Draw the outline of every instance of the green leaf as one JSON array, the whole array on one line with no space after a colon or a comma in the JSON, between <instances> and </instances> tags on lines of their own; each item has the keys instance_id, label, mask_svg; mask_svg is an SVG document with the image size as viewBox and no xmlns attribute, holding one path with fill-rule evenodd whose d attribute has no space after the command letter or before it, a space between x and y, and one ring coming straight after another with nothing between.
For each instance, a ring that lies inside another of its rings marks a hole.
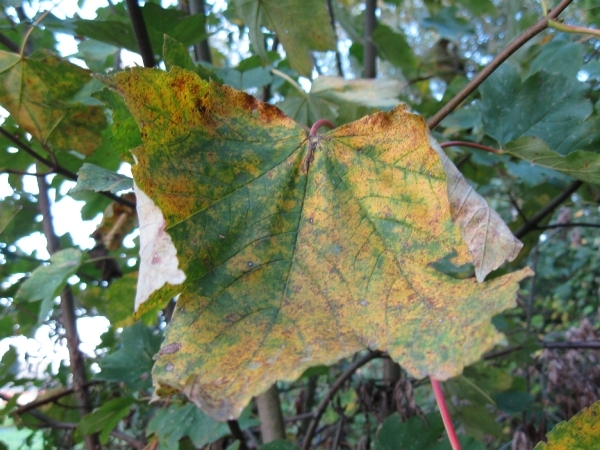
<instances>
[{"instance_id":1,"label":"green leaf","mask_svg":"<svg viewBox=\"0 0 600 450\"><path fill-rule=\"evenodd\" d=\"M401 68L404 76L407 79L415 78L418 73L419 62L403 34L394 31L386 25L378 22L372 38L377 47L379 56L385 58L392 64Z\"/></svg>"},{"instance_id":2,"label":"green leaf","mask_svg":"<svg viewBox=\"0 0 600 450\"><path fill-rule=\"evenodd\" d=\"M103 110L100 106L89 106L73 102L76 95L91 80L89 72L55 56L45 53L40 53L29 58L22 58L17 54L0 51L0 105L7 109L20 128L29 133L40 142L64 151L75 150L86 155L92 154L102 142L102 131L107 126Z\"/></svg>"},{"instance_id":3,"label":"green leaf","mask_svg":"<svg viewBox=\"0 0 600 450\"><path fill-rule=\"evenodd\" d=\"M141 144L140 130L135 120L127 108L122 98L117 94L108 89L104 89L95 93L94 97L105 103L107 107L113 111L112 117L113 119L111 144L122 159L133 164L133 160L130 151Z\"/></svg>"},{"instance_id":4,"label":"green leaf","mask_svg":"<svg viewBox=\"0 0 600 450\"><path fill-rule=\"evenodd\" d=\"M89 190L96 192L102 192L107 191L115 193L125 190L132 189L133 185L132 179L123 175L113 172L92 164L84 163L78 173L78 178L76 186L71 189L70 193L74 193Z\"/></svg>"},{"instance_id":5,"label":"green leaf","mask_svg":"<svg viewBox=\"0 0 600 450\"><path fill-rule=\"evenodd\" d=\"M528 269L481 283L472 280L456 280L434 270L428 265L456 251L456 265L472 260L459 228L452 223L445 173L437 152L431 146L424 119L409 113L404 106L370 116L322 135L308 138L306 131L276 108L230 88L202 80L193 73L175 67L169 72L137 68L106 80L122 95L141 126L145 145L135 150L137 165L133 167L141 231L141 261L136 306L163 287L170 295L180 293L166 341L152 373L159 395L182 391L213 417L222 420L239 415L246 403L278 380L294 380L310 366L331 363L367 347L385 350L413 376L432 375L442 379L457 374L501 338L489 322L491 316L513 304L517 282L529 273Z\"/></svg>"},{"instance_id":6,"label":"green leaf","mask_svg":"<svg viewBox=\"0 0 600 450\"><path fill-rule=\"evenodd\" d=\"M336 40L329 18L326 3L320 0L307 0L300 2L293 0L281 0L274 2L262 0L236 0L237 12L249 28L249 36L255 51L264 63L269 62L264 42L264 38L261 27L266 26L275 31L285 50L291 66L300 74L307 77L311 76L313 65L311 50L321 51L336 50Z\"/></svg>"},{"instance_id":7,"label":"green leaf","mask_svg":"<svg viewBox=\"0 0 600 450\"><path fill-rule=\"evenodd\" d=\"M457 16L458 11L459 11L457 7L444 7L439 13L431 17L422 20L422 25L426 28L433 28L439 33L440 37L453 41L457 41L463 34L471 34L475 31L470 23L465 19Z\"/></svg>"},{"instance_id":8,"label":"green leaf","mask_svg":"<svg viewBox=\"0 0 600 450\"><path fill-rule=\"evenodd\" d=\"M165 34L186 46L195 44L206 38L205 34L201 32L204 28L205 18L203 14L190 15L180 10L173 8L163 8L154 2L146 2L142 8L142 13L154 54L159 54L163 44ZM118 9L116 14L111 14L109 21L97 19L91 20L77 20L73 22L76 33L118 47L122 47L135 53L139 52L133 29L124 9Z\"/></svg>"},{"instance_id":9,"label":"green leaf","mask_svg":"<svg viewBox=\"0 0 600 450\"><path fill-rule=\"evenodd\" d=\"M434 412L426 415L426 422L421 417L415 416L403 422L398 413L395 413L385 420L377 434L375 445L375 450L425 450L434 445L439 439L444 429L443 423L439 413Z\"/></svg>"},{"instance_id":10,"label":"green leaf","mask_svg":"<svg viewBox=\"0 0 600 450\"><path fill-rule=\"evenodd\" d=\"M555 426L547 435L548 443L541 442L537 445L534 450L593 450L597 449L600 438L600 420L598 420L600 413L600 402L596 402L588 408L584 409L578 413L567 422L562 422Z\"/></svg>"},{"instance_id":11,"label":"green leaf","mask_svg":"<svg viewBox=\"0 0 600 450\"><path fill-rule=\"evenodd\" d=\"M121 419L125 417L129 413L131 406L136 401L131 397L120 397L108 401L92 413L82 417L78 425L77 430L84 435L90 435L100 432L100 439L103 444L107 444L110 433L117 425Z\"/></svg>"},{"instance_id":12,"label":"green leaf","mask_svg":"<svg viewBox=\"0 0 600 450\"><path fill-rule=\"evenodd\" d=\"M571 42L565 39L561 39L557 38L542 46L540 53L533 60L529 68L529 76L534 74L543 70L549 73L561 74L570 78L574 78L582 67L584 59L584 48L582 44Z\"/></svg>"},{"instance_id":13,"label":"green leaf","mask_svg":"<svg viewBox=\"0 0 600 450\"><path fill-rule=\"evenodd\" d=\"M137 323L132 326L124 329L121 336L122 346L119 350L102 358L99 363L101 370L94 378L107 381L125 382L132 390L147 389L151 384L151 378L150 373L154 362L153 357L158 351L163 337L159 334L154 334L151 329L140 323Z\"/></svg>"},{"instance_id":14,"label":"green leaf","mask_svg":"<svg viewBox=\"0 0 600 450\"><path fill-rule=\"evenodd\" d=\"M50 260L50 264L38 267L22 285L17 293L17 299L23 300L31 302L48 298L52 299L57 296L64 287L69 277L76 273L81 264L82 254L78 249L71 248L59 251L52 255Z\"/></svg>"},{"instance_id":15,"label":"green leaf","mask_svg":"<svg viewBox=\"0 0 600 450\"><path fill-rule=\"evenodd\" d=\"M529 408L533 402L533 398L528 392L510 390L496 394L494 398L499 409L512 414L520 414Z\"/></svg>"},{"instance_id":16,"label":"green leaf","mask_svg":"<svg viewBox=\"0 0 600 450\"><path fill-rule=\"evenodd\" d=\"M4 230L15 217L19 212L22 208L22 206L16 203L12 202L6 202L2 201L0 204L2 204L2 208L0 210L0 234L1 236Z\"/></svg>"},{"instance_id":17,"label":"green leaf","mask_svg":"<svg viewBox=\"0 0 600 450\"><path fill-rule=\"evenodd\" d=\"M479 440L485 440L485 436L488 435L499 437L502 435L502 424L495 422L496 415L492 413L482 404L460 407L455 417L458 416L465 429L465 433Z\"/></svg>"},{"instance_id":18,"label":"green leaf","mask_svg":"<svg viewBox=\"0 0 600 450\"><path fill-rule=\"evenodd\" d=\"M524 135L538 137L547 143L553 150L581 123L591 114L593 108L586 96L588 88L585 84L558 74L550 74L540 71L522 82L515 68L509 64L504 64L481 85L482 103L482 118L484 131L499 142L502 146L515 139Z\"/></svg>"},{"instance_id":19,"label":"green leaf","mask_svg":"<svg viewBox=\"0 0 600 450\"><path fill-rule=\"evenodd\" d=\"M498 10L492 1L493 0L458 0L457 4L458 3L470 11L476 17L484 15L495 15Z\"/></svg>"},{"instance_id":20,"label":"green leaf","mask_svg":"<svg viewBox=\"0 0 600 450\"><path fill-rule=\"evenodd\" d=\"M264 445L260 446L260 450L299 450L299 448L291 442L287 440L276 440Z\"/></svg>"},{"instance_id":21,"label":"green leaf","mask_svg":"<svg viewBox=\"0 0 600 450\"><path fill-rule=\"evenodd\" d=\"M211 79L222 84L222 80L211 70L200 65L195 65L188 49L186 46L165 34L164 38L163 53L163 57L167 70L170 70L174 65L189 70L196 72L200 77L206 80L210 80Z\"/></svg>"},{"instance_id":22,"label":"green leaf","mask_svg":"<svg viewBox=\"0 0 600 450\"><path fill-rule=\"evenodd\" d=\"M154 433L158 436L159 441L161 448L170 449L179 449L178 441L185 437L189 437L197 448L201 448L210 443L231 433L227 424L216 421L203 412L195 404L189 403L182 406L177 404L173 404L166 408L159 409L150 421L146 430L146 435L149 436Z\"/></svg>"},{"instance_id":23,"label":"green leaf","mask_svg":"<svg viewBox=\"0 0 600 450\"><path fill-rule=\"evenodd\" d=\"M505 153L515 156L540 166L552 169L586 182L600 184L600 154L583 151L576 151L565 156L559 154L550 149L546 143L534 137L523 137L508 143L505 148Z\"/></svg>"}]
</instances>

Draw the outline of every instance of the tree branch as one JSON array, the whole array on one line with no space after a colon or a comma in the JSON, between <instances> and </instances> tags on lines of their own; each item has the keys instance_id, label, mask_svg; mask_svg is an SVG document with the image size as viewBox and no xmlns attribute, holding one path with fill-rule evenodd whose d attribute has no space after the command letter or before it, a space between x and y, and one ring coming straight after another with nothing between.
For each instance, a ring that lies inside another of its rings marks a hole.
<instances>
[{"instance_id":1,"label":"tree branch","mask_svg":"<svg viewBox=\"0 0 600 450\"><path fill-rule=\"evenodd\" d=\"M246 444L244 435L241 429L237 420L228 420L227 422L233 437L240 442L238 449L241 450L249 450Z\"/></svg>"},{"instance_id":2,"label":"tree branch","mask_svg":"<svg viewBox=\"0 0 600 450\"><path fill-rule=\"evenodd\" d=\"M141 9L137 0L126 0L127 8L137 44L145 67L154 67L156 64L148 33Z\"/></svg>"},{"instance_id":3,"label":"tree branch","mask_svg":"<svg viewBox=\"0 0 600 450\"><path fill-rule=\"evenodd\" d=\"M78 175L75 173L63 167L55 161L48 160L31 148L30 146L23 142L5 129L0 126L0 133L16 145L20 149L24 151L38 161L52 169L50 173L55 173L63 176L73 181L78 181ZM116 202L134 209L136 204L112 193L107 191L103 191L98 193ZM41 175L40 173L30 175Z\"/></svg>"},{"instance_id":4,"label":"tree branch","mask_svg":"<svg viewBox=\"0 0 600 450\"><path fill-rule=\"evenodd\" d=\"M338 377L318 406L314 413L313 418L308 428L302 447L303 450L309 450L319 422L327 407L330 401L342 386L344 382L352 376L357 369L374 359L382 357L384 353L380 351L370 351L369 353L357 360L349 366L347 370Z\"/></svg>"},{"instance_id":5,"label":"tree branch","mask_svg":"<svg viewBox=\"0 0 600 450\"><path fill-rule=\"evenodd\" d=\"M0 33L0 43L7 47L11 52L15 53L19 53L20 49L18 45L9 38L3 34Z\"/></svg>"},{"instance_id":6,"label":"tree branch","mask_svg":"<svg viewBox=\"0 0 600 450\"><path fill-rule=\"evenodd\" d=\"M529 232L537 228L539 222L541 221L555 210L561 203L567 199L583 185L583 182L579 181L575 181L563 192L553 199L514 233L517 238L521 238Z\"/></svg>"},{"instance_id":7,"label":"tree branch","mask_svg":"<svg viewBox=\"0 0 600 450\"><path fill-rule=\"evenodd\" d=\"M364 52L363 59L364 69L363 78L376 78L376 56L377 52L372 38L374 30L376 26L376 18L377 0L366 0L364 40Z\"/></svg>"},{"instance_id":8,"label":"tree branch","mask_svg":"<svg viewBox=\"0 0 600 450\"><path fill-rule=\"evenodd\" d=\"M573 0L562 0L559 5L516 38L502 51L472 80L431 118L427 122L428 129L433 129L448 115L456 108L473 92L505 61L522 46L536 35L548 27L548 21L557 17Z\"/></svg>"},{"instance_id":9,"label":"tree branch","mask_svg":"<svg viewBox=\"0 0 600 450\"><path fill-rule=\"evenodd\" d=\"M331 26L335 37L336 43L336 48L335 52L336 60L336 64L339 77L344 77L343 69L342 64L341 57L338 47L337 49L338 36L336 27L335 16L333 8L332 0L327 0L327 4Z\"/></svg>"},{"instance_id":10,"label":"tree branch","mask_svg":"<svg viewBox=\"0 0 600 450\"><path fill-rule=\"evenodd\" d=\"M27 412L29 414L44 423L49 427L55 429L59 429L72 430L77 429L78 425L77 423L63 422L57 421L34 409ZM110 431L110 435L129 444L133 448L140 449L144 449L146 444L125 433L116 430Z\"/></svg>"},{"instance_id":11,"label":"tree branch","mask_svg":"<svg viewBox=\"0 0 600 450\"><path fill-rule=\"evenodd\" d=\"M542 226L537 226L536 229L541 230L547 229L564 228L579 227L583 227L600 228L600 224L595 223L577 222L569 222L565 223L553 224Z\"/></svg>"},{"instance_id":12,"label":"tree branch","mask_svg":"<svg viewBox=\"0 0 600 450\"><path fill-rule=\"evenodd\" d=\"M200 43L195 45L194 49L196 60L206 62L212 64L212 57L210 48L208 38L204 38ZM204 34L208 34L206 32L206 6L204 0L189 0L189 11L190 15L201 14L205 17L204 28L200 31Z\"/></svg>"},{"instance_id":13,"label":"tree branch","mask_svg":"<svg viewBox=\"0 0 600 450\"><path fill-rule=\"evenodd\" d=\"M35 400L24 405L18 408L14 412L15 414L20 415L30 410L44 405L55 401L74 392L74 388L67 388L62 390L44 398L39 400ZM93 381L88 381L85 385L86 388L93 385L103 383L99 380L91 380Z\"/></svg>"},{"instance_id":14,"label":"tree branch","mask_svg":"<svg viewBox=\"0 0 600 450\"><path fill-rule=\"evenodd\" d=\"M550 342L542 341L542 347L550 349L600 349L600 341L583 341L561 342Z\"/></svg>"}]
</instances>

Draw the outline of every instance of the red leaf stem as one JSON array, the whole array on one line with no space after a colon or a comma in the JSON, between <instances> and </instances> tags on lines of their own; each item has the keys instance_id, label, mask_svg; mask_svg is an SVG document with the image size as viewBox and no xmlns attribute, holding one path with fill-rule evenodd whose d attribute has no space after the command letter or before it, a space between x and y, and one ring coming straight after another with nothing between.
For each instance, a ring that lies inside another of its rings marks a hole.
<instances>
[{"instance_id":1,"label":"red leaf stem","mask_svg":"<svg viewBox=\"0 0 600 450\"><path fill-rule=\"evenodd\" d=\"M441 416L451 444L453 450L461 450L460 444L454 428L452 420L447 408L444 396L439 381L434 379L430 377L430 379L438 406L439 407Z\"/></svg>"}]
</instances>

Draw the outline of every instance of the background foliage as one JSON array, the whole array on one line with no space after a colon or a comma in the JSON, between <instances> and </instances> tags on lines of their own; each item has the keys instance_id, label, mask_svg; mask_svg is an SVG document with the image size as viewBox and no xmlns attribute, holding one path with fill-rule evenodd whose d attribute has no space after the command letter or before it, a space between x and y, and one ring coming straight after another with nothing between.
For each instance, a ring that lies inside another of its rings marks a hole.
<instances>
[{"instance_id":1,"label":"background foliage","mask_svg":"<svg viewBox=\"0 0 600 450\"><path fill-rule=\"evenodd\" d=\"M150 404L152 389L151 370L176 302L158 311L148 308L137 322L132 315L138 266L137 220L130 179L125 168L133 161L130 150L141 144L140 131L121 98L91 74L109 74L133 63L170 70L175 65L249 93L276 106L305 127L324 117L338 126L403 102L426 119L436 138L473 187L489 201L525 245L516 261L491 274L491 278L529 264L537 274L523 283L515 308L494 317L494 324L507 340L443 386L463 449L532 449L557 423L570 419L589 437L598 432L591 405L600 398L599 348L597 322L600 297L599 259L600 107L600 8L594 0L562 1L560 20L545 31L544 10L558 5L530 0L245 1L216 2L192 0L172 5L150 1L140 7L133 1L96 6L90 2L74 6L4 0L0 17L0 105L5 108L0 133L0 181L4 197L0 202L0 257L1 297L0 336L48 337L69 358L40 358L12 339L0 362L4 427L0 439L11 448L21 439L25 448L198 448L259 447L268 449L320 447L450 449L428 381L413 379L379 353L361 354L328 367L311 367L295 382L277 385L285 426L274 439L267 428L273 422L253 402L236 423L217 423L179 395ZM81 201L81 219L98 223L88 246L74 229L58 237L55 228L70 220L54 205L66 196ZM77 328L101 323L102 316L111 324L92 354L80 351ZM485 67L525 31L514 55L487 76ZM573 437L563 423L546 446L556 449ZM486 80L466 98L456 95L478 76ZM452 272L457 279L472 276L472 267ZM565 25L587 28L575 33L559 31ZM23 400L33 392L35 401L24 406Z\"/></svg>"}]
</instances>

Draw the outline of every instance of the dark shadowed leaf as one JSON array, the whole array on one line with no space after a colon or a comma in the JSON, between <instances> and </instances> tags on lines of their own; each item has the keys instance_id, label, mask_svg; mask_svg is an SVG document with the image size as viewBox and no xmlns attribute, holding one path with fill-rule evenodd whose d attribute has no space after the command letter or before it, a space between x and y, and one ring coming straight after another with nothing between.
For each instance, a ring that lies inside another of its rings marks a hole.
<instances>
[{"instance_id":1,"label":"dark shadowed leaf","mask_svg":"<svg viewBox=\"0 0 600 450\"><path fill-rule=\"evenodd\" d=\"M551 74L544 72L538 72L523 82L514 67L509 64L504 64L493 73L480 88L482 96L482 118L484 131L499 142L501 146L523 135L538 137L547 143L553 150L581 123L592 113L592 104L585 98L588 88L585 84L559 74Z\"/></svg>"}]
</instances>

